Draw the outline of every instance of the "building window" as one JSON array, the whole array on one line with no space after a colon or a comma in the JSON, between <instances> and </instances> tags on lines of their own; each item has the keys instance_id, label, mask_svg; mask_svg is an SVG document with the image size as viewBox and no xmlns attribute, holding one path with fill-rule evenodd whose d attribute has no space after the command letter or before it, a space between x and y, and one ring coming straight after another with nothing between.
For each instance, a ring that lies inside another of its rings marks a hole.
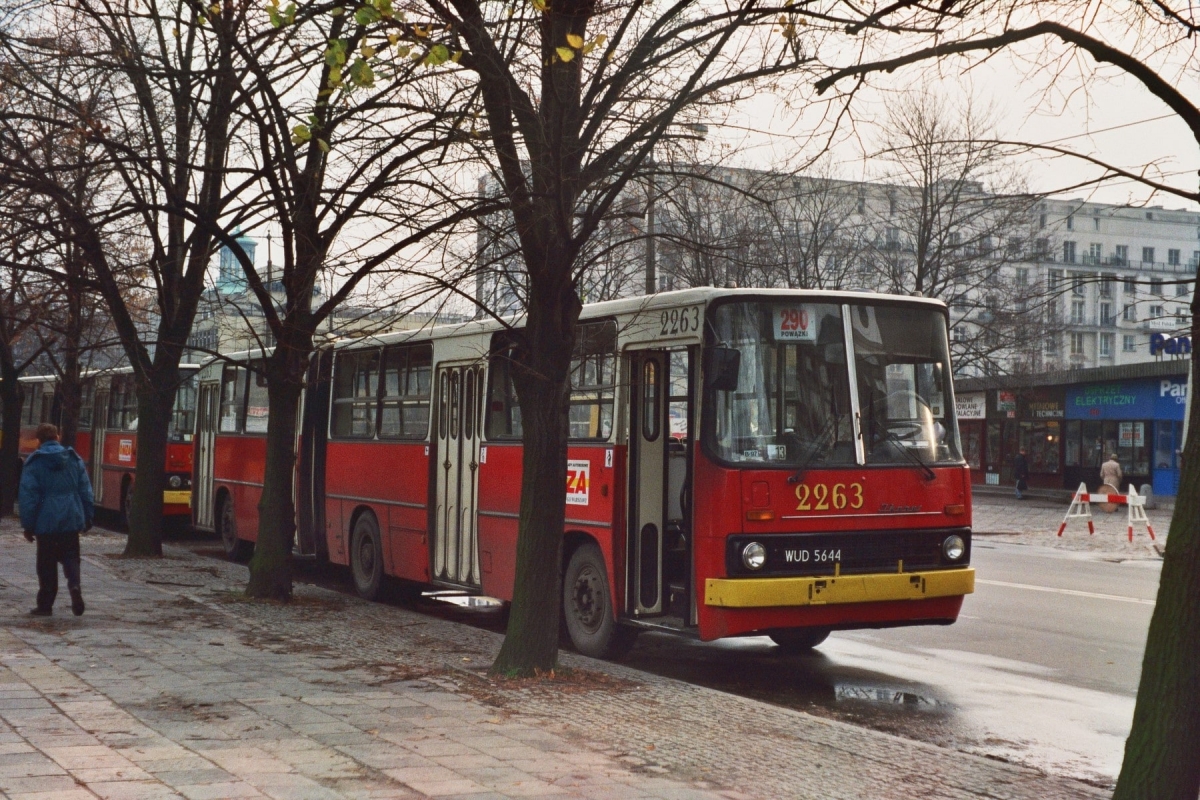
<instances>
[{"instance_id":1,"label":"building window","mask_svg":"<svg viewBox=\"0 0 1200 800\"><path fill-rule=\"evenodd\" d=\"M899 227L887 227L885 230L885 247L889 250L895 250L899 249L900 239Z\"/></svg>"},{"instance_id":2,"label":"building window","mask_svg":"<svg viewBox=\"0 0 1200 800\"><path fill-rule=\"evenodd\" d=\"M1190 290L1190 284L1186 282L1181 282L1176 284L1175 289L1175 295L1179 297L1188 295Z\"/></svg>"},{"instance_id":3,"label":"building window","mask_svg":"<svg viewBox=\"0 0 1200 800\"><path fill-rule=\"evenodd\" d=\"M1056 293L1061 291L1063 275L1063 271L1061 270L1052 269L1048 271L1048 288L1051 293Z\"/></svg>"},{"instance_id":4,"label":"building window","mask_svg":"<svg viewBox=\"0 0 1200 800\"><path fill-rule=\"evenodd\" d=\"M1113 264L1119 266L1125 266L1128 262L1128 245L1116 245L1114 249Z\"/></svg>"},{"instance_id":5,"label":"building window","mask_svg":"<svg viewBox=\"0 0 1200 800\"><path fill-rule=\"evenodd\" d=\"M1081 297L1085 296L1085 286L1086 276L1082 274L1074 274L1071 280L1072 294L1077 297Z\"/></svg>"},{"instance_id":6,"label":"building window","mask_svg":"<svg viewBox=\"0 0 1200 800\"><path fill-rule=\"evenodd\" d=\"M1136 338L1134 335L1126 334L1123 337L1123 352L1134 352L1136 349Z\"/></svg>"},{"instance_id":7,"label":"building window","mask_svg":"<svg viewBox=\"0 0 1200 800\"><path fill-rule=\"evenodd\" d=\"M1101 297L1108 298L1113 296L1113 287L1116 277L1111 274L1103 274L1101 277L1099 287L1099 293Z\"/></svg>"},{"instance_id":8,"label":"building window","mask_svg":"<svg viewBox=\"0 0 1200 800\"><path fill-rule=\"evenodd\" d=\"M1142 262L1148 264L1153 264L1155 261L1155 248L1151 247L1142 247Z\"/></svg>"},{"instance_id":9,"label":"building window","mask_svg":"<svg viewBox=\"0 0 1200 800\"><path fill-rule=\"evenodd\" d=\"M1193 251L1191 262L1190 266L1195 267L1200 264L1200 250L1196 250L1198 251Z\"/></svg>"},{"instance_id":10,"label":"building window","mask_svg":"<svg viewBox=\"0 0 1200 800\"><path fill-rule=\"evenodd\" d=\"M1086 305L1084 300L1073 300L1071 306L1071 324L1080 325L1085 323Z\"/></svg>"},{"instance_id":11,"label":"building window","mask_svg":"<svg viewBox=\"0 0 1200 800\"><path fill-rule=\"evenodd\" d=\"M1022 286L1028 285L1029 281L1029 272L1028 268L1022 267L1015 268L1015 284Z\"/></svg>"},{"instance_id":12,"label":"building window","mask_svg":"<svg viewBox=\"0 0 1200 800\"><path fill-rule=\"evenodd\" d=\"M1072 241L1063 241L1063 262L1072 264L1076 262L1076 242Z\"/></svg>"},{"instance_id":13,"label":"building window","mask_svg":"<svg viewBox=\"0 0 1200 800\"><path fill-rule=\"evenodd\" d=\"M1165 315L1164 307L1160 305L1154 305L1149 307L1149 315L1148 319L1153 320L1162 319Z\"/></svg>"},{"instance_id":14,"label":"building window","mask_svg":"<svg viewBox=\"0 0 1200 800\"><path fill-rule=\"evenodd\" d=\"M1102 243L1091 243L1089 246L1089 251L1084 262L1096 265L1100 264L1102 259Z\"/></svg>"},{"instance_id":15,"label":"building window","mask_svg":"<svg viewBox=\"0 0 1200 800\"><path fill-rule=\"evenodd\" d=\"M1137 320L1136 311L1136 304L1129 303L1124 305L1123 312L1123 319L1128 322L1133 322Z\"/></svg>"},{"instance_id":16,"label":"building window","mask_svg":"<svg viewBox=\"0 0 1200 800\"><path fill-rule=\"evenodd\" d=\"M1150 282L1150 293L1156 296L1163 296L1164 291L1162 279L1152 278Z\"/></svg>"},{"instance_id":17,"label":"building window","mask_svg":"<svg viewBox=\"0 0 1200 800\"><path fill-rule=\"evenodd\" d=\"M889 194L888 197L889 211L889 215L894 215L896 212L896 199L894 194Z\"/></svg>"},{"instance_id":18,"label":"building window","mask_svg":"<svg viewBox=\"0 0 1200 800\"><path fill-rule=\"evenodd\" d=\"M1102 302L1099 307L1100 324L1104 326L1112 325L1114 321L1112 317L1112 303Z\"/></svg>"},{"instance_id":19,"label":"building window","mask_svg":"<svg viewBox=\"0 0 1200 800\"><path fill-rule=\"evenodd\" d=\"M1066 226L1067 230L1074 230L1074 218L1073 214L1068 214L1066 218Z\"/></svg>"},{"instance_id":20,"label":"building window","mask_svg":"<svg viewBox=\"0 0 1200 800\"><path fill-rule=\"evenodd\" d=\"M1047 224L1047 214L1043 212L1039 216L1039 228L1044 229Z\"/></svg>"},{"instance_id":21,"label":"building window","mask_svg":"<svg viewBox=\"0 0 1200 800\"><path fill-rule=\"evenodd\" d=\"M857 213L861 215L865 214L865 210L866 203L865 196L860 194L857 199Z\"/></svg>"},{"instance_id":22,"label":"building window","mask_svg":"<svg viewBox=\"0 0 1200 800\"><path fill-rule=\"evenodd\" d=\"M1070 345L1071 349L1070 352L1072 356L1080 356L1085 354L1085 333L1071 333Z\"/></svg>"},{"instance_id":23,"label":"building window","mask_svg":"<svg viewBox=\"0 0 1200 800\"><path fill-rule=\"evenodd\" d=\"M1036 257L1040 260L1050 260L1051 256L1050 239L1043 237L1036 239L1035 245L1036 251Z\"/></svg>"},{"instance_id":24,"label":"building window","mask_svg":"<svg viewBox=\"0 0 1200 800\"><path fill-rule=\"evenodd\" d=\"M1099 355L1107 357L1112 355L1112 351L1115 337L1115 335L1110 333L1101 333L1099 340Z\"/></svg>"},{"instance_id":25,"label":"building window","mask_svg":"<svg viewBox=\"0 0 1200 800\"><path fill-rule=\"evenodd\" d=\"M1093 217L1094 229L1096 231L1100 231L1100 217L1098 216Z\"/></svg>"},{"instance_id":26,"label":"building window","mask_svg":"<svg viewBox=\"0 0 1200 800\"><path fill-rule=\"evenodd\" d=\"M1128 295L1136 294L1137 290L1137 280L1136 276L1126 276L1123 280L1123 284L1124 292Z\"/></svg>"},{"instance_id":27,"label":"building window","mask_svg":"<svg viewBox=\"0 0 1200 800\"><path fill-rule=\"evenodd\" d=\"M1180 264L1181 251L1178 249L1168 249L1168 254L1167 261L1168 265L1177 266Z\"/></svg>"},{"instance_id":28,"label":"building window","mask_svg":"<svg viewBox=\"0 0 1200 800\"><path fill-rule=\"evenodd\" d=\"M1048 354L1056 354L1058 351L1059 343L1057 335L1051 335L1046 339L1045 346L1045 352Z\"/></svg>"}]
</instances>

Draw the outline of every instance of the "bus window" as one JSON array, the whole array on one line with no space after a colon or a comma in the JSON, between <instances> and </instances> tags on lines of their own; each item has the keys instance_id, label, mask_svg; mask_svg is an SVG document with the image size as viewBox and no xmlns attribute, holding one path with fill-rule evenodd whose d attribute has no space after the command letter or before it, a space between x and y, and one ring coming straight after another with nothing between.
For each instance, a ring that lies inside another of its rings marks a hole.
<instances>
[{"instance_id":1,"label":"bus window","mask_svg":"<svg viewBox=\"0 0 1200 800\"><path fill-rule=\"evenodd\" d=\"M34 426L40 422L43 385L39 383L27 383L23 384L24 392L21 415L21 421L23 426Z\"/></svg>"},{"instance_id":2,"label":"bus window","mask_svg":"<svg viewBox=\"0 0 1200 800\"><path fill-rule=\"evenodd\" d=\"M135 380L133 375L118 375L113 377L110 390L110 400L108 420L108 430L133 431L137 429L137 420L138 412Z\"/></svg>"},{"instance_id":3,"label":"bus window","mask_svg":"<svg viewBox=\"0 0 1200 800\"><path fill-rule=\"evenodd\" d=\"M429 421L432 349L431 345L395 346L385 348L382 384L383 396L380 414L379 437L386 438L424 439L426 435Z\"/></svg>"},{"instance_id":4,"label":"bus window","mask_svg":"<svg viewBox=\"0 0 1200 800\"><path fill-rule=\"evenodd\" d=\"M336 359L333 392L333 416L330 434L336 437L373 438L375 434L376 412L378 404L379 350L368 350L340 353Z\"/></svg>"},{"instance_id":5,"label":"bus window","mask_svg":"<svg viewBox=\"0 0 1200 800\"><path fill-rule=\"evenodd\" d=\"M95 384L94 380L85 380L81 387L81 397L79 414L77 426L78 430L90 430L92 426L92 419L94 410L95 388Z\"/></svg>"},{"instance_id":6,"label":"bus window","mask_svg":"<svg viewBox=\"0 0 1200 800\"><path fill-rule=\"evenodd\" d=\"M488 401L486 431L487 438L492 440L521 439L522 433L521 414L511 376L512 362L512 348L495 344L500 337L493 339L493 354L490 360Z\"/></svg>"},{"instance_id":7,"label":"bus window","mask_svg":"<svg viewBox=\"0 0 1200 800\"><path fill-rule=\"evenodd\" d=\"M571 389L569 414L570 438L608 440L612 432L616 376L616 325L614 321L597 322L578 326L574 357L571 366Z\"/></svg>"},{"instance_id":8,"label":"bus window","mask_svg":"<svg viewBox=\"0 0 1200 800\"><path fill-rule=\"evenodd\" d=\"M248 387L246 417L244 429L245 433L267 433L269 405L266 375L261 370L261 362L255 368L248 371Z\"/></svg>"},{"instance_id":9,"label":"bus window","mask_svg":"<svg viewBox=\"0 0 1200 800\"><path fill-rule=\"evenodd\" d=\"M735 349L740 353L737 389L725 391L706 379L708 425L702 434L714 455L727 462L754 462L801 468L856 464L842 309L839 305L808 303L779 304L751 301L721 304L713 310L709 345Z\"/></svg>"},{"instance_id":10,"label":"bus window","mask_svg":"<svg viewBox=\"0 0 1200 800\"><path fill-rule=\"evenodd\" d=\"M905 464L915 457L934 462L959 462L961 458L950 393L949 354L944 315L933 309L925 311L909 308L855 306L850 309L854 332L853 344L864 440L868 463Z\"/></svg>"},{"instance_id":11,"label":"bus window","mask_svg":"<svg viewBox=\"0 0 1200 800\"><path fill-rule=\"evenodd\" d=\"M241 433L243 424L242 411L246 385L246 371L243 367L225 366L222 376L219 431L223 433Z\"/></svg>"},{"instance_id":12,"label":"bus window","mask_svg":"<svg viewBox=\"0 0 1200 800\"><path fill-rule=\"evenodd\" d=\"M174 442L191 442L194 428L198 374L194 372L185 373L180 385L177 390L168 433L169 441Z\"/></svg>"}]
</instances>

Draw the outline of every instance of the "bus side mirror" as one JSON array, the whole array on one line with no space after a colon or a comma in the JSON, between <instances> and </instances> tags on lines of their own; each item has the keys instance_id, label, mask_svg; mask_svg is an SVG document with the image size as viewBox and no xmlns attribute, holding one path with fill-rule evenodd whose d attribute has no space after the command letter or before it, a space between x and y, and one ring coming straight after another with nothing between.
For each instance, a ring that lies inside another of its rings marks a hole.
<instances>
[{"instance_id":1,"label":"bus side mirror","mask_svg":"<svg viewBox=\"0 0 1200 800\"><path fill-rule=\"evenodd\" d=\"M709 349L705 372L707 385L713 389L727 392L736 391L738 385L741 355L738 349L718 346Z\"/></svg>"}]
</instances>

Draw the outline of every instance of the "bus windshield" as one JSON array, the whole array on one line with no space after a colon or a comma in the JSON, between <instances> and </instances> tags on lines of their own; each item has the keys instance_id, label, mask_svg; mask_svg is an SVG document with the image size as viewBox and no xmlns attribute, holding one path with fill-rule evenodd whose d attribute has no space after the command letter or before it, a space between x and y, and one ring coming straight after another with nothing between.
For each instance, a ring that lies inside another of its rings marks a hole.
<instances>
[{"instance_id":1,"label":"bus windshield","mask_svg":"<svg viewBox=\"0 0 1200 800\"><path fill-rule=\"evenodd\" d=\"M858 464L854 436L852 391L857 393L866 464L954 463L960 460L956 425L949 407L949 360L944 318L936 310L910 307L850 306L800 301L741 301L719 305L710 313L710 346L730 348L739 353L736 389L707 383L705 439L709 450L722 461L796 468L851 466ZM853 340L847 348L845 318L849 312ZM854 360L855 376L848 367L848 352Z\"/></svg>"}]
</instances>

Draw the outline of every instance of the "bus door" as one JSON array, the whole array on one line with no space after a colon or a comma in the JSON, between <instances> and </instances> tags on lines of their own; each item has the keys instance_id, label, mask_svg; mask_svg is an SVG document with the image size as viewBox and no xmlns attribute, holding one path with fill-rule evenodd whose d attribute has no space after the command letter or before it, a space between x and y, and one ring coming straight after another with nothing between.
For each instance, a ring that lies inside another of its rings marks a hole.
<instances>
[{"instance_id":1,"label":"bus door","mask_svg":"<svg viewBox=\"0 0 1200 800\"><path fill-rule=\"evenodd\" d=\"M94 398L92 430L92 438L89 464L95 504L100 505L103 499L103 458L108 420L109 392L97 387Z\"/></svg>"},{"instance_id":2,"label":"bus door","mask_svg":"<svg viewBox=\"0 0 1200 800\"><path fill-rule=\"evenodd\" d=\"M431 454L435 475L434 537L432 551L434 581L477 587L481 584L477 536L477 504L481 409L485 390L485 367L479 363L472 364L439 366L436 387L436 436L432 437L436 452Z\"/></svg>"},{"instance_id":3,"label":"bus door","mask_svg":"<svg viewBox=\"0 0 1200 800\"><path fill-rule=\"evenodd\" d=\"M686 348L634 352L630 357L629 508L628 584L630 593L627 604L634 614L644 616L663 614L690 621L691 552L690 541L690 433L692 429L691 374L692 351Z\"/></svg>"},{"instance_id":4,"label":"bus door","mask_svg":"<svg viewBox=\"0 0 1200 800\"><path fill-rule=\"evenodd\" d=\"M214 528L213 510L214 468L214 456L215 438L219 414L220 382L207 382L200 384L197 402L196 418L195 457L192 486L194 522L196 527L210 530Z\"/></svg>"}]
</instances>

